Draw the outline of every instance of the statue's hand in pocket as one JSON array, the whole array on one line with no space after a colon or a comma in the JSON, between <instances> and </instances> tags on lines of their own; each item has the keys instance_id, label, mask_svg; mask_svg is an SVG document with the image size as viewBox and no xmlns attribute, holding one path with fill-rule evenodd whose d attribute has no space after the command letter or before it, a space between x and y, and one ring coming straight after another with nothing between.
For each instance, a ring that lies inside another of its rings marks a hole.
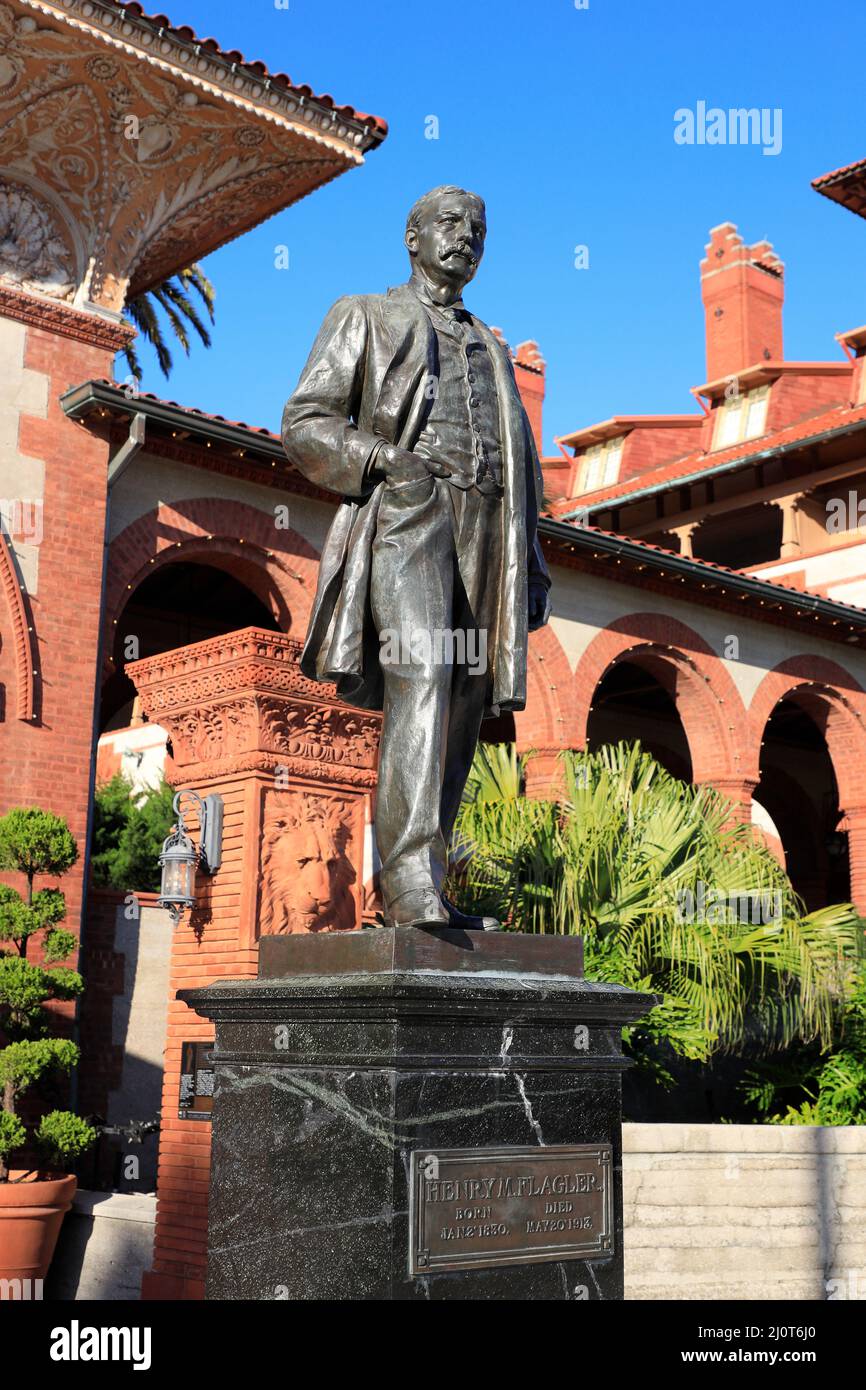
<instances>
[{"instance_id":1,"label":"statue's hand in pocket","mask_svg":"<svg viewBox=\"0 0 866 1390\"><path fill-rule=\"evenodd\" d=\"M431 477L447 477L451 475L451 469L444 461L416 454L387 443L380 450L376 459L376 470L384 475L387 484L392 490L425 480Z\"/></svg>"}]
</instances>

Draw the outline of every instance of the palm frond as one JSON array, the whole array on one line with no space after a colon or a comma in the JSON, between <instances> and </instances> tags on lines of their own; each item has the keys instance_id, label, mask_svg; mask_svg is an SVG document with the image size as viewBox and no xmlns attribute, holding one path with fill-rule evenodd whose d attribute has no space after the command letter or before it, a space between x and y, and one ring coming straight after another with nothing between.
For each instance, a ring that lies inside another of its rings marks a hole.
<instances>
[{"instance_id":1,"label":"palm frond","mask_svg":"<svg viewBox=\"0 0 866 1390\"><path fill-rule=\"evenodd\" d=\"M173 359L166 341L164 326L158 309L164 314L174 338L188 356L190 349L189 326L193 329L205 347L211 346L211 334L187 291L192 288L204 304L211 322L214 318L215 289L198 264L179 270L176 275L154 286L129 302L125 311L127 318L139 331L141 337L153 346L161 372L167 378L172 370ZM141 366L136 351L131 347L125 350L126 361L135 380L141 380Z\"/></svg>"},{"instance_id":2,"label":"palm frond","mask_svg":"<svg viewBox=\"0 0 866 1390\"><path fill-rule=\"evenodd\" d=\"M179 271L176 277L184 287L189 286L195 289L205 305L211 322L215 322L215 311L214 307L216 294L215 288L198 264L194 264Z\"/></svg>"},{"instance_id":3,"label":"palm frond","mask_svg":"<svg viewBox=\"0 0 866 1390\"><path fill-rule=\"evenodd\" d=\"M620 743L591 752L563 754L564 797L559 805L520 797L521 765L513 749L480 748L457 823L456 890L468 908L492 913L514 929L528 932L579 933L584 937L588 975L632 984L639 979L665 1000L651 1016L650 1030L662 1027L683 1056L704 1057L749 1040L768 1051L797 1038L827 1040L838 1018L862 935L854 907L844 903L807 915L782 869L749 826L731 823L731 806L716 790L679 783L637 744Z\"/></svg>"},{"instance_id":4,"label":"palm frond","mask_svg":"<svg viewBox=\"0 0 866 1390\"><path fill-rule=\"evenodd\" d=\"M178 309L183 316L194 328L205 347L211 346L211 338L208 330L202 322L197 309L176 282L168 281L159 288L162 296Z\"/></svg>"}]
</instances>

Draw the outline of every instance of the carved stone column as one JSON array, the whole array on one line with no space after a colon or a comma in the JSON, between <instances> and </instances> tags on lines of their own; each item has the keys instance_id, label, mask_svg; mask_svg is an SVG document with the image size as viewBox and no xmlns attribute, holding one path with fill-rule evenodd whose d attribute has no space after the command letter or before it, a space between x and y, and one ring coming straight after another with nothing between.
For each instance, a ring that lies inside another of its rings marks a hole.
<instances>
[{"instance_id":1,"label":"carved stone column","mask_svg":"<svg viewBox=\"0 0 866 1390\"><path fill-rule=\"evenodd\" d=\"M376 911L369 889L372 809L381 716L338 704L332 687L311 683L299 670L300 643L282 634L249 628L127 665L148 719L166 729L171 754L165 775L173 785L222 795L225 811L222 866L213 878L198 877L198 906L176 931L172 952L162 1114L154 1270L144 1277L144 1297L193 1298L203 1296L210 1145L209 1122L178 1115L182 1044L212 1041L213 1030L175 997L177 992L225 977L256 977L259 935L325 932L358 927Z\"/></svg>"},{"instance_id":2,"label":"carved stone column","mask_svg":"<svg viewBox=\"0 0 866 1390\"><path fill-rule=\"evenodd\" d=\"M791 558L799 556L802 552L800 537L799 514L799 508L803 498L802 493L777 499L776 504L781 509L783 526L780 553L780 558Z\"/></svg>"},{"instance_id":3,"label":"carved stone column","mask_svg":"<svg viewBox=\"0 0 866 1390\"><path fill-rule=\"evenodd\" d=\"M680 526L671 528L673 534L679 537L680 545L680 554L687 558L694 558L693 541L694 534L698 527L699 523L695 522L691 522Z\"/></svg>"}]
</instances>

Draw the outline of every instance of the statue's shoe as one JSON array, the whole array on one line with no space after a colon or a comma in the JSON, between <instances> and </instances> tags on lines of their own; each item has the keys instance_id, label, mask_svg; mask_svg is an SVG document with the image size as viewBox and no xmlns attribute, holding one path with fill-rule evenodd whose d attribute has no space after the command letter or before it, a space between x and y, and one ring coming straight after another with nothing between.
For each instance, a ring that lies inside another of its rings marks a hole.
<instances>
[{"instance_id":1,"label":"statue's shoe","mask_svg":"<svg viewBox=\"0 0 866 1390\"><path fill-rule=\"evenodd\" d=\"M495 917L467 914L458 909L446 896L442 895L442 903L447 912L450 926L464 930L473 930L496 931L501 930L501 924Z\"/></svg>"},{"instance_id":2,"label":"statue's shoe","mask_svg":"<svg viewBox=\"0 0 866 1390\"><path fill-rule=\"evenodd\" d=\"M447 927L450 923L449 914L437 892L432 887L422 889L408 890L385 907L383 915L385 925L391 927Z\"/></svg>"}]
</instances>

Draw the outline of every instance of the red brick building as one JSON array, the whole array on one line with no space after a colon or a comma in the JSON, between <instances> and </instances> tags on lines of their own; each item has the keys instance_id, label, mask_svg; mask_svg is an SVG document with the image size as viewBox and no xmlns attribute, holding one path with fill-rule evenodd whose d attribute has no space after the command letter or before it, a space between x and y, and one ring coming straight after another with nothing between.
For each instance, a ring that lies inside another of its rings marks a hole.
<instances>
[{"instance_id":1,"label":"red brick building","mask_svg":"<svg viewBox=\"0 0 866 1390\"><path fill-rule=\"evenodd\" d=\"M371 830L377 725L306 684L296 668L334 502L291 469L275 434L123 387L112 379L113 356L131 335L120 313L127 299L363 161L385 135L384 125L169 22L113 0L0 4L0 113L7 133L0 159L0 578L0 808L36 804L66 816L83 854L66 881L70 926L83 929L82 1106L118 1122L161 1110L158 1224L150 1296L201 1297L209 1147L207 1119L181 1096L182 1047L211 1035L173 996L178 987L254 971L258 931L330 909L332 926L355 925L375 911L375 847ZM708 377L687 416L618 416L560 437L561 456L544 460L549 509L540 527L554 582L552 623L531 639L528 709L485 732L531 751L526 790L540 795L555 785L558 752L636 736L678 776L719 787L769 838L810 907L851 896L866 912L866 551L858 500L866 491L866 327L840 333L832 361L786 362L782 346L783 265L767 243L748 246L730 223L713 229L701 269ZM176 784L222 794L226 810L223 867L201 887L202 909L173 933L153 901L85 891L94 783L122 767L144 780L163 768ZM534 341L515 349L516 377L540 447L545 366ZM329 897L299 902L290 845L309 834ZM820 191L863 216L864 163L815 181Z\"/></svg>"}]
</instances>

